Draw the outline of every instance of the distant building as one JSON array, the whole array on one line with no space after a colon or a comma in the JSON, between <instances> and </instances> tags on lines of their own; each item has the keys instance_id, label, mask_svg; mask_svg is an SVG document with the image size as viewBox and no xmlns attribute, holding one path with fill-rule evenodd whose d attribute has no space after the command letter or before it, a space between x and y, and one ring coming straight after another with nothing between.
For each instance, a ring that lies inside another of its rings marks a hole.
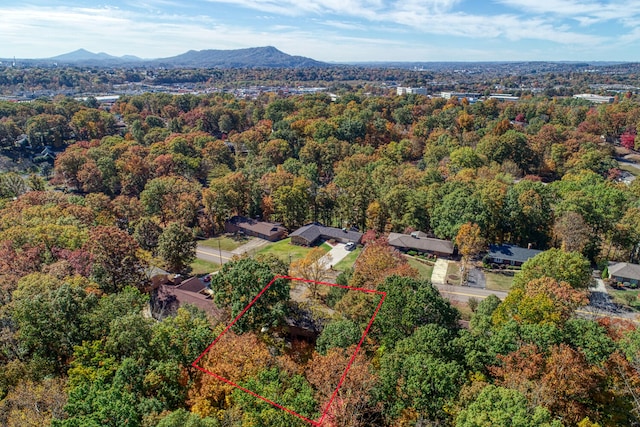
<instances>
[{"instance_id":1,"label":"distant building","mask_svg":"<svg viewBox=\"0 0 640 427\"><path fill-rule=\"evenodd\" d=\"M478 99L481 95L480 93L473 93L451 92L441 92L441 97L445 99L450 99L455 98L459 99L466 98L470 101L474 101Z\"/></svg>"},{"instance_id":2,"label":"distant building","mask_svg":"<svg viewBox=\"0 0 640 427\"><path fill-rule=\"evenodd\" d=\"M357 231L348 229L341 229L332 227L328 227L318 223L310 223L296 230L290 234L291 239L291 243L303 246L312 246L319 243L324 240L334 240L342 243L346 243L350 242L359 243L363 234Z\"/></svg>"},{"instance_id":3,"label":"distant building","mask_svg":"<svg viewBox=\"0 0 640 427\"><path fill-rule=\"evenodd\" d=\"M419 231L410 234L390 233L388 237L389 244L401 251L406 252L411 250L422 253L429 253L441 257L450 257L454 252L454 246L453 242L446 240L442 240L428 237L425 233Z\"/></svg>"},{"instance_id":4,"label":"distant building","mask_svg":"<svg viewBox=\"0 0 640 427\"><path fill-rule=\"evenodd\" d=\"M510 94L491 94L488 99L495 99L501 101L511 102L515 102L519 100L520 99L518 96L514 96Z\"/></svg>"},{"instance_id":5,"label":"distant building","mask_svg":"<svg viewBox=\"0 0 640 427\"><path fill-rule=\"evenodd\" d=\"M397 95L416 94L422 95L426 95L428 94L427 89L428 88L420 87L397 87Z\"/></svg>"},{"instance_id":6,"label":"distant building","mask_svg":"<svg viewBox=\"0 0 640 427\"><path fill-rule=\"evenodd\" d=\"M520 266L525 262L531 258L532 258L543 251L519 247L515 245L503 244L498 245L494 244L489 246L489 251L488 256L491 263L500 264L506 264L516 266Z\"/></svg>"},{"instance_id":7,"label":"distant building","mask_svg":"<svg viewBox=\"0 0 640 427\"><path fill-rule=\"evenodd\" d=\"M229 233L243 232L245 235L257 237L274 242L282 239L286 234L288 230L280 224L255 220L240 216L235 216L225 222L225 231Z\"/></svg>"},{"instance_id":8,"label":"distant building","mask_svg":"<svg viewBox=\"0 0 640 427\"><path fill-rule=\"evenodd\" d=\"M613 103L615 99L614 97L610 96L603 96L592 94L575 94L577 95L573 95L573 98L583 99L593 103L602 104L609 103Z\"/></svg>"}]
</instances>

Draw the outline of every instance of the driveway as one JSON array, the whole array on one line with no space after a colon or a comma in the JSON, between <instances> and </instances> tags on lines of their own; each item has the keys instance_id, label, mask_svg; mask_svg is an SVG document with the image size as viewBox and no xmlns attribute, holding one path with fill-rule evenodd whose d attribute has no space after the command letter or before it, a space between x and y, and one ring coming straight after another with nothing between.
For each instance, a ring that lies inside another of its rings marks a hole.
<instances>
[{"instance_id":1,"label":"driveway","mask_svg":"<svg viewBox=\"0 0 640 427\"><path fill-rule=\"evenodd\" d=\"M480 268L472 267L468 272L466 285L473 288L484 289L486 288L486 279L484 273Z\"/></svg>"},{"instance_id":2,"label":"driveway","mask_svg":"<svg viewBox=\"0 0 640 427\"><path fill-rule=\"evenodd\" d=\"M233 254L241 255L245 253L254 254L260 249L265 246L271 242L267 240L255 237L253 237L250 241L232 251Z\"/></svg>"},{"instance_id":3,"label":"driveway","mask_svg":"<svg viewBox=\"0 0 640 427\"><path fill-rule=\"evenodd\" d=\"M434 284L446 284L446 278L448 266L448 261L439 257L436 261L432 272L431 281Z\"/></svg>"},{"instance_id":4,"label":"driveway","mask_svg":"<svg viewBox=\"0 0 640 427\"><path fill-rule=\"evenodd\" d=\"M321 262L323 262L325 266L329 268L335 265L351 253L345 249L345 243L337 243L330 251L321 258Z\"/></svg>"}]
</instances>

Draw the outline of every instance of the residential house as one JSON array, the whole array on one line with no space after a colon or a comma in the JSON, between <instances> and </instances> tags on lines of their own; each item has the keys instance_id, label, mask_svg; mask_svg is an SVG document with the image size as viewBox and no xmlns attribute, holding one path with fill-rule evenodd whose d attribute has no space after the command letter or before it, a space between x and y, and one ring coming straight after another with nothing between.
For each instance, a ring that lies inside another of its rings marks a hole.
<instances>
[{"instance_id":1,"label":"residential house","mask_svg":"<svg viewBox=\"0 0 640 427\"><path fill-rule=\"evenodd\" d=\"M451 241L432 238L428 237L425 233L418 231L410 234L390 233L388 237L389 246L390 245L403 252L414 251L422 253L427 253L435 255L439 257L450 257L454 252L454 245Z\"/></svg>"},{"instance_id":2,"label":"residential house","mask_svg":"<svg viewBox=\"0 0 640 427\"><path fill-rule=\"evenodd\" d=\"M268 222L260 221L240 216L235 216L225 222L225 231L229 233L236 233L241 232L249 236L253 236L273 242L280 240L287 234L287 229L280 224Z\"/></svg>"},{"instance_id":3,"label":"residential house","mask_svg":"<svg viewBox=\"0 0 640 427\"><path fill-rule=\"evenodd\" d=\"M341 229L332 227L328 227L318 223L310 223L296 230L290 234L291 239L291 243L303 246L312 246L322 242L320 241L332 240L343 243L353 242L357 244L361 239L363 234L352 229Z\"/></svg>"},{"instance_id":4,"label":"residential house","mask_svg":"<svg viewBox=\"0 0 640 427\"><path fill-rule=\"evenodd\" d=\"M640 265L625 262L621 262L612 265L608 267L609 278L619 283L627 283L637 285L640 283Z\"/></svg>"},{"instance_id":5,"label":"residential house","mask_svg":"<svg viewBox=\"0 0 640 427\"><path fill-rule=\"evenodd\" d=\"M507 244L491 244L489 248L488 258L491 263L516 266L520 266L525 262L531 258L532 258L543 251L532 249L519 247L519 246Z\"/></svg>"},{"instance_id":6,"label":"residential house","mask_svg":"<svg viewBox=\"0 0 640 427\"><path fill-rule=\"evenodd\" d=\"M154 283L154 288L151 294L151 308L153 316L160 319L175 313L180 306L187 304L196 306L215 318L220 318L222 311L215 306L210 291L202 280L196 277L192 277L174 285L167 281L164 283Z\"/></svg>"}]
</instances>

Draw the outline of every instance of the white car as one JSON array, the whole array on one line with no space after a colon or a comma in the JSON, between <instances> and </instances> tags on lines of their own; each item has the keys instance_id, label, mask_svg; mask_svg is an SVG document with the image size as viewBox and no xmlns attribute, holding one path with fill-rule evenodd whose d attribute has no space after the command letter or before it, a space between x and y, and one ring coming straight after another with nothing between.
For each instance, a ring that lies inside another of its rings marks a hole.
<instances>
[{"instance_id":1,"label":"white car","mask_svg":"<svg viewBox=\"0 0 640 427\"><path fill-rule=\"evenodd\" d=\"M356 248L356 244L353 242L348 242L345 246L345 250L350 251L354 250Z\"/></svg>"}]
</instances>

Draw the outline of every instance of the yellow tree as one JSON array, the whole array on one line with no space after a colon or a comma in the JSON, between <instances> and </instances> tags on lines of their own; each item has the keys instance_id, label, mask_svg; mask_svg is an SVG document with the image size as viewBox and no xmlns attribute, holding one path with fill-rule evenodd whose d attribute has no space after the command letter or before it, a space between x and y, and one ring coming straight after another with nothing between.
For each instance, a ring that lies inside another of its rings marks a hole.
<instances>
[{"instance_id":1,"label":"yellow tree","mask_svg":"<svg viewBox=\"0 0 640 427\"><path fill-rule=\"evenodd\" d=\"M200 366L207 371L238 384L255 375L262 370L271 366L273 360L265 344L255 335L251 333L236 335L228 330L200 362ZM189 392L189 402L192 411L202 417L213 416L222 418L224 411L228 410L232 405L231 395L234 389L231 385L211 375L201 374Z\"/></svg>"},{"instance_id":2,"label":"yellow tree","mask_svg":"<svg viewBox=\"0 0 640 427\"><path fill-rule=\"evenodd\" d=\"M318 282L323 281L330 277L328 270L330 270L332 258L330 254L325 254L324 250L319 247L314 247L304 258L292 262L290 266L290 275L294 277L302 278L313 281L309 283L309 288L311 289L313 298L315 298L317 293Z\"/></svg>"},{"instance_id":3,"label":"yellow tree","mask_svg":"<svg viewBox=\"0 0 640 427\"><path fill-rule=\"evenodd\" d=\"M353 362L343 383L334 398L323 421L322 426L330 427L357 427L368 425L366 421L367 415L376 410L370 391L377 385L377 379L370 364L362 353L358 353ZM348 364L352 355L355 351L355 345L346 349L338 348L331 348L324 357L315 351L305 368L305 376L314 388L316 400L322 405L327 404L338 385L345 368Z\"/></svg>"},{"instance_id":4,"label":"yellow tree","mask_svg":"<svg viewBox=\"0 0 640 427\"><path fill-rule=\"evenodd\" d=\"M559 282L549 276L529 281L523 286L514 286L505 299L498 307L493 314L493 323L500 326L513 319L519 323L532 324L554 324L561 327L565 323L577 308L588 303L586 291L574 289L568 282Z\"/></svg>"},{"instance_id":5,"label":"yellow tree","mask_svg":"<svg viewBox=\"0 0 640 427\"><path fill-rule=\"evenodd\" d=\"M467 222L460 227L455 240L459 250L463 257L464 270L466 275L468 271L468 262L472 257L476 256L486 248L486 241L481 233L480 227L476 223Z\"/></svg>"}]
</instances>

